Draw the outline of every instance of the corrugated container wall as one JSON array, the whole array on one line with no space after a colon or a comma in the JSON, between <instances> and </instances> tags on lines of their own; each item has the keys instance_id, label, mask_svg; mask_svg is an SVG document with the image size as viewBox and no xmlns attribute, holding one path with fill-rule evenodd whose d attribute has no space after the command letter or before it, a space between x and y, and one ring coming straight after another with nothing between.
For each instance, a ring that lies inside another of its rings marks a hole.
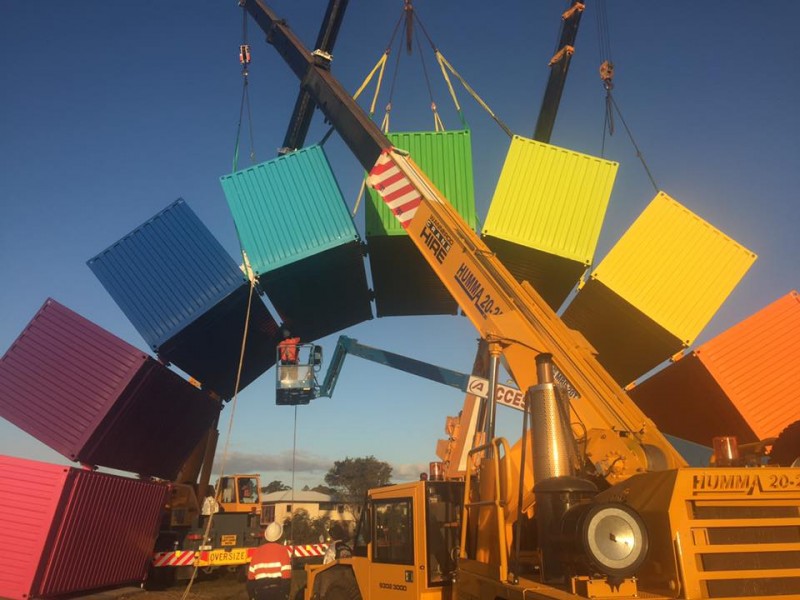
<instances>
[{"instance_id":1,"label":"corrugated container wall","mask_svg":"<svg viewBox=\"0 0 800 600\"><path fill-rule=\"evenodd\" d=\"M0 455L0 529L3 533L3 542L0 547L0 597L15 600L22 600L30 597L35 576L43 557L48 536L58 508L70 467L49 464Z\"/></svg>"},{"instance_id":2,"label":"corrugated container wall","mask_svg":"<svg viewBox=\"0 0 800 600\"><path fill-rule=\"evenodd\" d=\"M163 483L130 479L90 471L71 469L69 495L61 506L61 522L48 541L49 560L41 566L37 579L38 594L45 597L128 584L140 584L146 578L159 527L163 509L168 497L168 486ZM91 562L87 565L87 549L91 549Z\"/></svg>"},{"instance_id":3,"label":"corrugated container wall","mask_svg":"<svg viewBox=\"0 0 800 600\"><path fill-rule=\"evenodd\" d=\"M268 296L283 320L293 333L306 341L319 338L372 317L361 242L343 196L321 146L312 146L222 177L221 183L233 217L242 247Z\"/></svg>"},{"instance_id":4,"label":"corrugated container wall","mask_svg":"<svg viewBox=\"0 0 800 600\"><path fill-rule=\"evenodd\" d=\"M141 583L145 578L158 530L162 509L167 499L168 485L0 455L0 522L3 526L4 542L0 547L3 569L0 575L0 596L14 599L45 598Z\"/></svg>"},{"instance_id":5,"label":"corrugated container wall","mask_svg":"<svg viewBox=\"0 0 800 600\"><path fill-rule=\"evenodd\" d=\"M241 286L245 278L235 263L183 199L179 199L94 257L88 260L87 264L153 351L158 352L160 346Z\"/></svg>"},{"instance_id":6,"label":"corrugated container wall","mask_svg":"<svg viewBox=\"0 0 800 600\"><path fill-rule=\"evenodd\" d=\"M457 304L410 240L397 219L377 193L368 187L365 208L365 220L371 272L378 316L437 314L456 314ZM386 134L390 141L397 147L409 152L414 161L450 202L471 228L476 228L476 215L470 129L433 132L397 132Z\"/></svg>"},{"instance_id":7,"label":"corrugated container wall","mask_svg":"<svg viewBox=\"0 0 800 600\"><path fill-rule=\"evenodd\" d=\"M481 233L485 241L517 279L529 281L555 310L561 305L592 261L619 165L610 161L514 135Z\"/></svg>"},{"instance_id":8,"label":"corrugated container wall","mask_svg":"<svg viewBox=\"0 0 800 600\"><path fill-rule=\"evenodd\" d=\"M630 390L631 397L663 431L681 438L708 445L714 435L736 435L742 444L778 435L786 426L800 419L800 295L793 291L699 347L691 353Z\"/></svg>"},{"instance_id":9,"label":"corrugated container wall","mask_svg":"<svg viewBox=\"0 0 800 600\"><path fill-rule=\"evenodd\" d=\"M249 285L237 265L184 201L179 199L86 263L149 345L165 362L173 363L225 399L233 395L248 304ZM260 299L255 295L251 305L251 322L240 388L245 387L274 364L274 349L278 340L277 325Z\"/></svg>"},{"instance_id":10,"label":"corrugated container wall","mask_svg":"<svg viewBox=\"0 0 800 600\"><path fill-rule=\"evenodd\" d=\"M71 460L138 473L172 479L219 414L219 403L144 353L55 301L49 298L0 361L0 415Z\"/></svg>"},{"instance_id":11,"label":"corrugated container wall","mask_svg":"<svg viewBox=\"0 0 800 600\"><path fill-rule=\"evenodd\" d=\"M696 215L663 192L659 192L653 200L592 273L590 281L582 288L563 314L563 318L569 326L582 332L599 353L598 359L620 383L627 384L691 343L729 295L756 259L754 254Z\"/></svg>"},{"instance_id":12,"label":"corrugated container wall","mask_svg":"<svg viewBox=\"0 0 800 600\"><path fill-rule=\"evenodd\" d=\"M429 132L389 132L387 137L394 146L409 152L415 163L420 166L426 175L443 194L472 229L476 228L476 217L471 142L471 133L469 129L460 130ZM365 206L366 236L406 236L405 230L375 190L367 187L368 201Z\"/></svg>"}]
</instances>

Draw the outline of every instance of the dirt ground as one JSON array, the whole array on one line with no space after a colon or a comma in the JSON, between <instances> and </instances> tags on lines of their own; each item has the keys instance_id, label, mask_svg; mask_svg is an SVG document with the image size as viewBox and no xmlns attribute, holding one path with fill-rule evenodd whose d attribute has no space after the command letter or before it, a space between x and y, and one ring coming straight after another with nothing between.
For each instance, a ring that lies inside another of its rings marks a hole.
<instances>
[{"instance_id":1,"label":"dirt ground","mask_svg":"<svg viewBox=\"0 0 800 600\"><path fill-rule=\"evenodd\" d=\"M194 581L185 600L247 600L248 598L245 587L245 583L233 574L228 573L218 576L204 577ZM174 585L134 592L120 596L121 600L182 600L186 591L188 582L176 582Z\"/></svg>"},{"instance_id":2,"label":"dirt ground","mask_svg":"<svg viewBox=\"0 0 800 600\"><path fill-rule=\"evenodd\" d=\"M191 586L185 600L248 600L244 579L241 574L219 571L209 575L199 574ZM163 586L149 585L150 589L130 591L115 596L117 600L182 600L187 589L188 581L178 581L171 585ZM298 591L299 587L305 583L305 572L301 570L293 571L293 579L290 598L294 598Z\"/></svg>"}]
</instances>

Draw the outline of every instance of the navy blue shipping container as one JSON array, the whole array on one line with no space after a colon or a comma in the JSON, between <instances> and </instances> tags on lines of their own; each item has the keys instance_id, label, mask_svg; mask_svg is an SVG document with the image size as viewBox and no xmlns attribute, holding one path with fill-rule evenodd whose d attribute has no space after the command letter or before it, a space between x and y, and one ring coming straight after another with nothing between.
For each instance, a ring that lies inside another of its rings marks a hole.
<instances>
[{"instance_id":1,"label":"navy blue shipping container","mask_svg":"<svg viewBox=\"0 0 800 600\"><path fill-rule=\"evenodd\" d=\"M220 403L209 394L196 388L156 360L52 299L48 300L0 360L0 415L71 460L172 480L219 416Z\"/></svg>"},{"instance_id":2,"label":"navy blue shipping container","mask_svg":"<svg viewBox=\"0 0 800 600\"><path fill-rule=\"evenodd\" d=\"M233 396L249 299L249 285L238 266L185 202L179 199L89 261L88 265L140 334L161 359L178 367L224 398ZM277 325L258 295L252 296L250 324L240 390L274 365Z\"/></svg>"}]
</instances>

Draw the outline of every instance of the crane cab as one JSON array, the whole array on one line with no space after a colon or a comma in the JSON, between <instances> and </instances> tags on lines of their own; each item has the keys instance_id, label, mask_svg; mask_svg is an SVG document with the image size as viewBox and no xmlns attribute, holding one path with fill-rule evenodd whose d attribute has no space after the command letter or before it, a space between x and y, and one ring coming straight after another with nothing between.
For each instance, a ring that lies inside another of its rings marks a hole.
<instances>
[{"instance_id":1,"label":"crane cab","mask_svg":"<svg viewBox=\"0 0 800 600\"><path fill-rule=\"evenodd\" d=\"M350 597L357 597L354 592L360 593L360 598L373 598L392 597L398 599L442 599L450 597L458 552L464 484L458 481L421 481L399 484L370 490L367 500L362 510L352 546L352 556L339 559L327 565L309 565L306 598L334 596L338 593L346 593Z\"/></svg>"},{"instance_id":2,"label":"crane cab","mask_svg":"<svg viewBox=\"0 0 800 600\"><path fill-rule=\"evenodd\" d=\"M260 515L261 511L260 492L260 477L256 474L239 474L222 477L217 488L217 500L223 513L252 513Z\"/></svg>"},{"instance_id":3,"label":"crane cab","mask_svg":"<svg viewBox=\"0 0 800 600\"><path fill-rule=\"evenodd\" d=\"M312 399L318 397L319 386L316 377L321 367L322 361L322 347L314 344L303 344L298 343L289 345L290 351L287 351L285 346L279 345L276 351L276 405L299 405L309 404Z\"/></svg>"}]
</instances>

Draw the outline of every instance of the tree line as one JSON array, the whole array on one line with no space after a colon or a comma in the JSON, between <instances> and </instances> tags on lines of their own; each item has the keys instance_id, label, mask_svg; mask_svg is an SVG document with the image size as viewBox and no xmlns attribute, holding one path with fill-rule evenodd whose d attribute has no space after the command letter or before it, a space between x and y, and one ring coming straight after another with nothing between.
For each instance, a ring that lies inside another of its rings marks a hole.
<instances>
[{"instance_id":1,"label":"tree line","mask_svg":"<svg viewBox=\"0 0 800 600\"><path fill-rule=\"evenodd\" d=\"M371 456L356 458L347 457L343 460L335 461L333 466L324 477L325 486L321 484L311 488L304 486L303 491L313 491L332 496L336 502L344 505L346 511L352 515L354 523L358 521L364 500L369 489L387 485L391 482L392 466ZM331 519L327 516L312 518L307 511L301 509L292 512L291 518L286 517L283 524L288 537L296 544L310 544L328 540L330 536ZM290 490L291 487L278 480L274 480L260 489L264 493Z\"/></svg>"}]
</instances>

